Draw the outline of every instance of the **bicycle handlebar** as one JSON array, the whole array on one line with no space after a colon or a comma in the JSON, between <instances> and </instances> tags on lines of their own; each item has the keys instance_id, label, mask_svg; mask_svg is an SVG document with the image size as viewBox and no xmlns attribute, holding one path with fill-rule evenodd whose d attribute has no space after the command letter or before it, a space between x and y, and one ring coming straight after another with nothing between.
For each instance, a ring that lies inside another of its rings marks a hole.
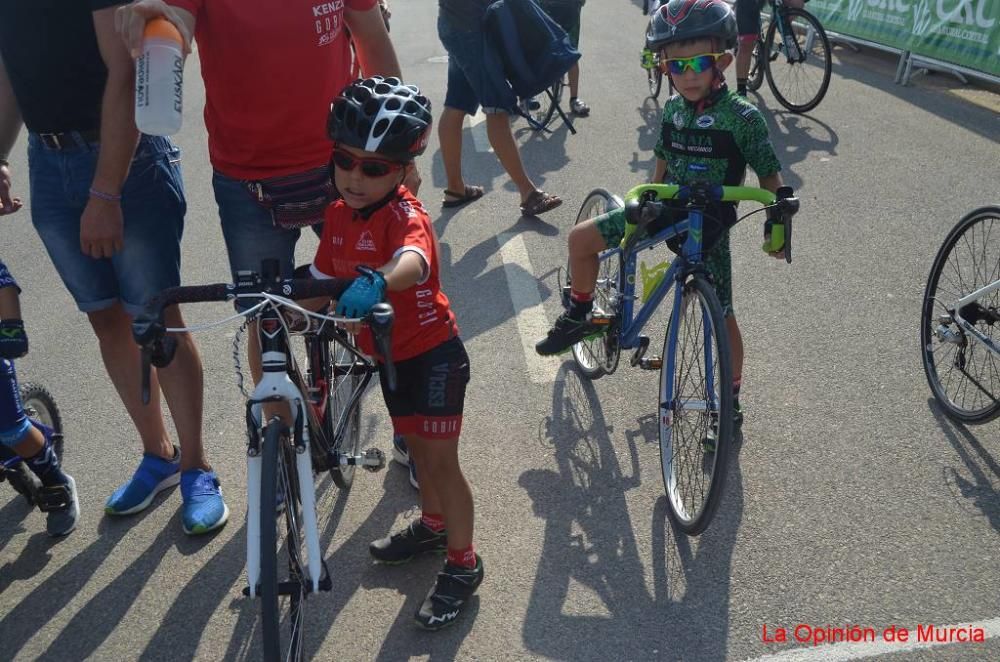
<instances>
[{"instance_id":1,"label":"bicycle handlebar","mask_svg":"<svg viewBox=\"0 0 1000 662\"><path fill-rule=\"evenodd\" d=\"M229 301L244 295L272 294L292 299L304 299L327 296L337 300L355 279L336 278L324 279L296 279L260 278L254 276L239 284L215 284L172 287L160 292L147 303L146 310L133 321L133 339L141 347L142 363L142 401L148 405L150 394L150 366L165 367L171 362L176 348L176 339L167 335L162 312L167 306L184 303L201 303ZM376 351L382 356L388 387L393 392L396 386L396 373L391 354L391 333L395 314L389 303L379 303L362 320L371 328Z\"/></svg>"},{"instance_id":2,"label":"bicycle handlebar","mask_svg":"<svg viewBox=\"0 0 1000 662\"><path fill-rule=\"evenodd\" d=\"M682 201L696 207L718 202L756 201L768 207L768 221L767 228L776 223L784 226L784 242L782 248L787 263L791 262L792 219L799 209L800 201L793 194L791 187L785 186L779 187L776 194L761 188L741 186L726 186L704 183L696 183L689 185L661 184L650 184L634 187L625 196L627 223L638 229L646 226L666 210L665 201ZM626 230L626 239L633 233Z\"/></svg>"}]
</instances>

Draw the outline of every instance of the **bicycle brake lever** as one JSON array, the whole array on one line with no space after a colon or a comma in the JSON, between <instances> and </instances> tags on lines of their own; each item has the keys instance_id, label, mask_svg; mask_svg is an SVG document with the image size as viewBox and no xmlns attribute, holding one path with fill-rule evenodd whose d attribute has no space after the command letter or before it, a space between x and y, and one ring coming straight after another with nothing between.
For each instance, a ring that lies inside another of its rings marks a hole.
<instances>
[{"instance_id":1,"label":"bicycle brake lever","mask_svg":"<svg viewBox=\"0 0 1000 662\"><path fill-rule=\"evenodd\" d=\"M368 315L368 323L371 329L376 349L382 357L386 378L387 385L390 391L395 391L397 382L396 375L396 370L392 360L391 351L391 332L394 319L394 313L391 306L386 303L379 303L372 307Z\"/></svg>"}]
</instances>

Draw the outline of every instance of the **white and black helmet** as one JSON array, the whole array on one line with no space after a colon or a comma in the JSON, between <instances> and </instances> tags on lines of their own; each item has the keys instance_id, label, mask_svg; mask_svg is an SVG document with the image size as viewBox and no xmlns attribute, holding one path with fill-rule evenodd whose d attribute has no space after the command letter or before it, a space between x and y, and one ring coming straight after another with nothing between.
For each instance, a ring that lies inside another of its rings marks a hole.
<instances>
[{"instance_id":1,"label":"white and black helmet","mask_svg":"<svg viewBox=\"0 0 1000 662\"><path fill-rule=\"evenodd\" d=\"M424 152L427 144L432 123L431 104L416 86L403 84L398 78L374 76L369 78L356 80L345 88L331 104L327 127L329 138L336 143L380 154L391 160L407 162Z\"/></svg>"}]
</instances>

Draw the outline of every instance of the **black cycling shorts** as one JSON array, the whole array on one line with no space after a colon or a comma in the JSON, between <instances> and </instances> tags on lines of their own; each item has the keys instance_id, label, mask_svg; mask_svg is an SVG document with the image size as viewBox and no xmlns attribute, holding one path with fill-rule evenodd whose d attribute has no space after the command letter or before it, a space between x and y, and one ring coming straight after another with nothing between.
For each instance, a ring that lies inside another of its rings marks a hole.
<instances>
[{"instance_id":1,"label":"black cycling shorts","mask_svg":"<svg viewBox=\"0 0 1000 662\"><path fill-rule=\"evenodd\" d=\"M397 375L397 389L393 392L388 389L384 370L380 370L380 381L384 398L392 420L395 434L412 435L429 439L454 439L460 436L466 387L470 377L470 364L468 355L460 338L454 337L415 357L395 363Z\"/></svg>"},{"instance_id":2,"label":"black cycling shorts","mask_svg":"<svg viewBox=\"0 0 1000 662\"><path fill-rule=\"evenodd\" d=\"M763 6L763 0L736 0L735 6L735 10L737 22L737 31L739 36L747 36L751 35L755 37L759 35L761 28L761 10Z\"/></svg>"}]
</instances>

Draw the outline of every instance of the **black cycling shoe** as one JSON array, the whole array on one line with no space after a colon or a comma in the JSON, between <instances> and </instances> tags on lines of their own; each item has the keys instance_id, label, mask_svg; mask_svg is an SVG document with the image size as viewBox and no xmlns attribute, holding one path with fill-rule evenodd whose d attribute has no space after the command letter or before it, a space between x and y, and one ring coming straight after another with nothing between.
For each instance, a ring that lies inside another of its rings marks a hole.
<instances>
[{"instance_id":1,"label":"black cycling shoe","mask_svg":"<svg viewBox=\"0 0 1000 662\"><path fill-rule=\"evenodd\" d=\"M403 530L390 536L372 542L369 547L370 554L378 562L388 564L401 564L411 560L418 555L426 553L443 553L447 551L447 534L445 530L439 533L433 531L418 519L411 523Z\"/></svg>"},{"instance_id":2,"label":"black cycling shoe","mask_svg":"<svg viewBox=\"0 0 1000 662\"><path fill-rule=\"evenodd\" d=\"M535 348L538 354L544 356L559 354L569 350L572 346L581 341L604 333L608 327L593 324L589 315L582 320L574 319L564 312L557 319L553 327L548 332L546 338L537 342Z\"/></svg>"},{"instance_id":3,"label":"black cycling shoe","mask_svg":"<svg viewBox=\"0 0 1000 662\"><path fill-rule=\"evenodd\" d=\"M476 554L476 568L470 569L446 563L443 570L439 573L434 587L428 594L415 616L416 624L427 630L438 630L452 624L458 617L464 604L475 592L484 579L484 570L481 557Z\"/></svg>"}]
</instances>

